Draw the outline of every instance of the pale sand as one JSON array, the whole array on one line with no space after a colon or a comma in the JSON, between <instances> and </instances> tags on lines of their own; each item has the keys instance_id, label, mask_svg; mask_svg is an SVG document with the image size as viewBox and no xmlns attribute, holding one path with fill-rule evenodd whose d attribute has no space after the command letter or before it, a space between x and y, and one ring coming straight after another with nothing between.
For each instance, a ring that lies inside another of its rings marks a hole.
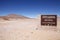
<instances>
[{"instance_id":1,"label":"pale sand","mask_svg":"<svg viewBox=\"0 0 60 40\"><path fill-rule=\"evenodd\" d=\"M58 25L56 29L55 27L55 29L51 27L51 28L47 26L48 27L44 26L41 26L40 24L40 20L36 19L26 19L24 20L20 20L6 21L0 21L0 40L60 40L60 21L58 21Z\"/></svg>"}]
</instances>

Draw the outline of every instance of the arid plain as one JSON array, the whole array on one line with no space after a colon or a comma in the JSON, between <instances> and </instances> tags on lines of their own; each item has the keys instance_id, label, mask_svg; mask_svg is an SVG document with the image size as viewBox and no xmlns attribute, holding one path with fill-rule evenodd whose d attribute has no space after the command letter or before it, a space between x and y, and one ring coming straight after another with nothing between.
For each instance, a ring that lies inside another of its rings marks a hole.
<instances>
[{"instance_id":1,"label":"arid plain","mask_svg":"<svg viewBox=\"0 0 60 40\"><path fill-rule=\"evenodd\" d=\"M26 17L25 18L22 18L23 16L22 17L20 16L21 18L16 19L17 18L16 15L12 15L13 16L16 17L16 18L12 18L12 19L10 18L11 17L11 14L10 17L7 18L5 20L1 18L0 18L0 40L60 40L60 18L58 17L58 19L57 19L57 26L55 27L54 26L41 26L40 22L41 23L41 20L40 17L37 17L37 18L26 18ZM10 18L10 19L8 20L8 18Z\"/></svg>"}]
</instances>

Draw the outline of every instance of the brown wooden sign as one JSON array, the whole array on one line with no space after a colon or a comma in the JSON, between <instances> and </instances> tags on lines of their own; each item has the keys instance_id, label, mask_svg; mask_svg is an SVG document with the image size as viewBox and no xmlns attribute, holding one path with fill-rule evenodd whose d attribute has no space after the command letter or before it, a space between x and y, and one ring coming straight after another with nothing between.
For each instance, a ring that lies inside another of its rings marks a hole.
<instances>
[{"instance_id":1,"label":"brown wooden sign","mask_svg":"<svg viewBox=\"0 0 60 40\"><path fill-rule=\"evenodd\" d=\"M41 25L52 26L57 26L57 15L41 15Z\"/></svg>"}]
</instances>

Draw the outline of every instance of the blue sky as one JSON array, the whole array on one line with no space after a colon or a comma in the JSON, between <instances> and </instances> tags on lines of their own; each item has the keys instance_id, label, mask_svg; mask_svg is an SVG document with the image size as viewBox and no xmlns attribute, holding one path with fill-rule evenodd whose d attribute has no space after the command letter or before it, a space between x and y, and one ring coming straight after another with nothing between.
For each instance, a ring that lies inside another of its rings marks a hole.
<instances>
[{"instance_id":1,"label":"blue sky","mask_svg":"<svg viewBox=\"0 0 60 40\"><path fill-rule=\"evenodd\" d=\"M53 14L60 15L60 0L0 0L0 15L5 15L14 13L12 14L15 14L22 15L30 17L35 17L40 14Z\"/></svg>"}]
</instances>

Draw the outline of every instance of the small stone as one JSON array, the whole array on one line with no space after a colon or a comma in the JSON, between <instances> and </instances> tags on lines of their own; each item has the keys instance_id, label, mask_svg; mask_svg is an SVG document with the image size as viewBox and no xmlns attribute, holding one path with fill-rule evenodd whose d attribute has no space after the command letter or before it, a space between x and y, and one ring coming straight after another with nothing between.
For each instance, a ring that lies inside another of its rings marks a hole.
<instances>
[{"instance_id":1,"label":"small stone","mask_svg":"<svg viewBox=\"0 0 60 40\"><path fill-rule=\"evenodd\" d=\"M31 33L33 33L32 31Z\"/></svg>"},{"instance_id":2,"label":"small stone","mask_svg":"<svg viewBox=\"0 0 60 40\"><path fill-rule=\"evenodd\" d=\"M38 28L35 29L38 30Z\"/></svg>"}]
</instances>

